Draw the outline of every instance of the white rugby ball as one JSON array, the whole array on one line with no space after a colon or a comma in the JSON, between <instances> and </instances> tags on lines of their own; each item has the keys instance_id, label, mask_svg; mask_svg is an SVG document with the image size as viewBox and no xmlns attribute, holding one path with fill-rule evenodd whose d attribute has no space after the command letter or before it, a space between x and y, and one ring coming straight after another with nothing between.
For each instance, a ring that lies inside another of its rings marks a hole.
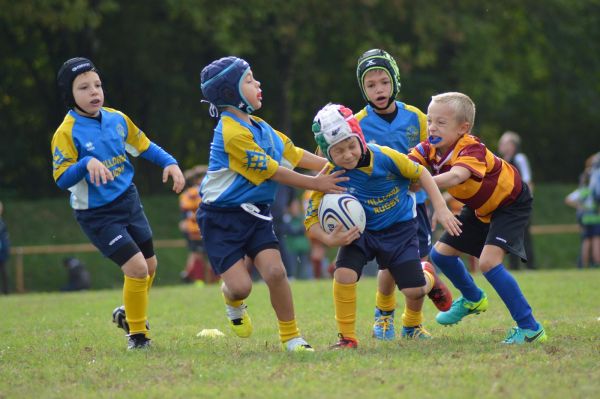
<instances>
[{"instance_id":1,"label":"white rugby ball","mask_svg":"<svg viewBox=\"0 0 600 399\"><path fill-rule=\"evenodd\" d=\"M354 226L358 226L361 233L365 230L366 218L364 210L359 201L353 196L349 194L325 194L319 206L318 215L321 226L327 233L331 233L338 224L342 224L345 231Z\"/></svg>"}]
</instances>

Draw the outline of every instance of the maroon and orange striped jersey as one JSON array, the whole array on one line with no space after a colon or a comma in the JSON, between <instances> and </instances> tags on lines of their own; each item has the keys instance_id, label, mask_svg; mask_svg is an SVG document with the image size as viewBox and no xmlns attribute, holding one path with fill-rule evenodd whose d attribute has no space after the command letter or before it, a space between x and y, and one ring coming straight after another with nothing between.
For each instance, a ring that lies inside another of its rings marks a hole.
<instances>
[{"instance_id":1,"label":"maroon and orange striped jersey","mask_svg":"<svg viewBox=\"0 0 600 399\"><path fill-rule=\"evenodd\" d=\"M463 135L447 153L440 155L436 154L436 149L427 141L423 141L413 148L409 154L409 158L431 169L433 176L449 171L454 166L460 166L469 170L472 174L467 180L455 186L448 188L448 192L456 199L475 211L478 218L484 222L489 223L493 212L500 207L512 203L520 193L522 188L521 179L516 169L510 164L493 154L477 137L470 135Z\"/></svg>"}]
</instances>

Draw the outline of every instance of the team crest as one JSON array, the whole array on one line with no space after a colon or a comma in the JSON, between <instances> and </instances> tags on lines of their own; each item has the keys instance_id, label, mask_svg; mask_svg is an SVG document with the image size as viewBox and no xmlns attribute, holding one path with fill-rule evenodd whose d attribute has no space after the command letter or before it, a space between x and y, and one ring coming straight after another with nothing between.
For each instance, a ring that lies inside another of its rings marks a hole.
<instances>
[{"instance_id":1,"label":"team crest","mask_svg":"<svg viewBox=\"0 0 600 399\"><path fill-rule=\"evenodd\" d=\"M61 164L67 160L63 154L59 149L57 146L53 154L53 169L56 170Z\"/></svg>"},{"instance_id":2,"label":"team crest","mask_svg":"<svg viewBox=\"0 0 600 399\"><path fill-rule=\"evenodd\" d=\"M407 128L406 132L406 136L408 141L408 148L412 148L417 145L420 141L420 136L419 131L416 126L412 125Z\"/></svg>"},{"instance_id":3,"label":"team crest","mask_svg":"<svg viewBox=\"0 0 600 399\"><path fill-rule=\"evenodd\" d=\"M116 127L117 132L123 139L125 136L125 131L124 127L120 124L119 123Z\"/></svg>"},{"instance_id":4,"label":"team crest","mask_svg":"<svg viewBox=\"0 0 600 399\"><path fill-rule=\"evenodd\" d=\"M251 151L247 150L245 155L247 155L246 160L247 169L251 169L261 171L267 170L267 156L264 152Z\"/></svg>"}]
</instances>

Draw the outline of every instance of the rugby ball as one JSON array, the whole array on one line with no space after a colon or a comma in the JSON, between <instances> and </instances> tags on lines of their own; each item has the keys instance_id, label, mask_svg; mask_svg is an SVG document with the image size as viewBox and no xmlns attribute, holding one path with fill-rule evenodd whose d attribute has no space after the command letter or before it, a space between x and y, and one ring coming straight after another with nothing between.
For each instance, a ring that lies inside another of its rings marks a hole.
<instances>
[{"instance_id":1,"label":"rugby ball","mask_svg":"<svg viewBox=\"0 0 600 399\"><path fill-rule=\"evenodd\" d=\"M349 194L325 194L319 206L318 214L320 225L327 233L331 233L338 224L342 224L345 231L354 226L358 226L361 233L365 230L366 216L363 208L359 201L353 196Z\"/></svg>"}]
</instances>

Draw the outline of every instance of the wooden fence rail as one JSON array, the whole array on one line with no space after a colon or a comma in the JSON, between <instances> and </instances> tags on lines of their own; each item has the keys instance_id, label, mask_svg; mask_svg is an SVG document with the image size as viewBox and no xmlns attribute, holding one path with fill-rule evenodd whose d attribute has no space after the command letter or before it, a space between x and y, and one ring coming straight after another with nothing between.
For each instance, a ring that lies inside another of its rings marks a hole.
<instances>
[{"instance_id":1,"label":"wooden fence rail","mask_svg":"<svg viewBox=\"0 0 600 399\"><path fill-rule=\"evenodd\" d=\"M45 254L74 253L94 252L98 250L91 244L86 243L82 244L46 245L22 246L11 247L11 253L16 258L15 271L15 280L16 290L19 294L25 292L24 271L24 255ZM578 233L581 228L576 224L561 224L559 225L537 225L531 226L531 233L536 235L553 234ZM154 240L154 248L182 248L186 246L185 239L172 239L170 240Z\"/></svg>"},{"instance_id":2,"label":"wooden fence rail","mask_svg":"<svg viewBox=\"0 0 600 399\"><path fill-rule=\"evenodd\" d=\"M24 272L24 255L47 254L74 253L96 252L99 250L88 242L83 244L46 245L24 246L11 247L11 253L15 258L15 284L17 293L21 293L25 292ZM183 239L174 239L170 240L154 240L154 248L182 248L186 246L186 241Z\"/></svg>"}]
</instances>

